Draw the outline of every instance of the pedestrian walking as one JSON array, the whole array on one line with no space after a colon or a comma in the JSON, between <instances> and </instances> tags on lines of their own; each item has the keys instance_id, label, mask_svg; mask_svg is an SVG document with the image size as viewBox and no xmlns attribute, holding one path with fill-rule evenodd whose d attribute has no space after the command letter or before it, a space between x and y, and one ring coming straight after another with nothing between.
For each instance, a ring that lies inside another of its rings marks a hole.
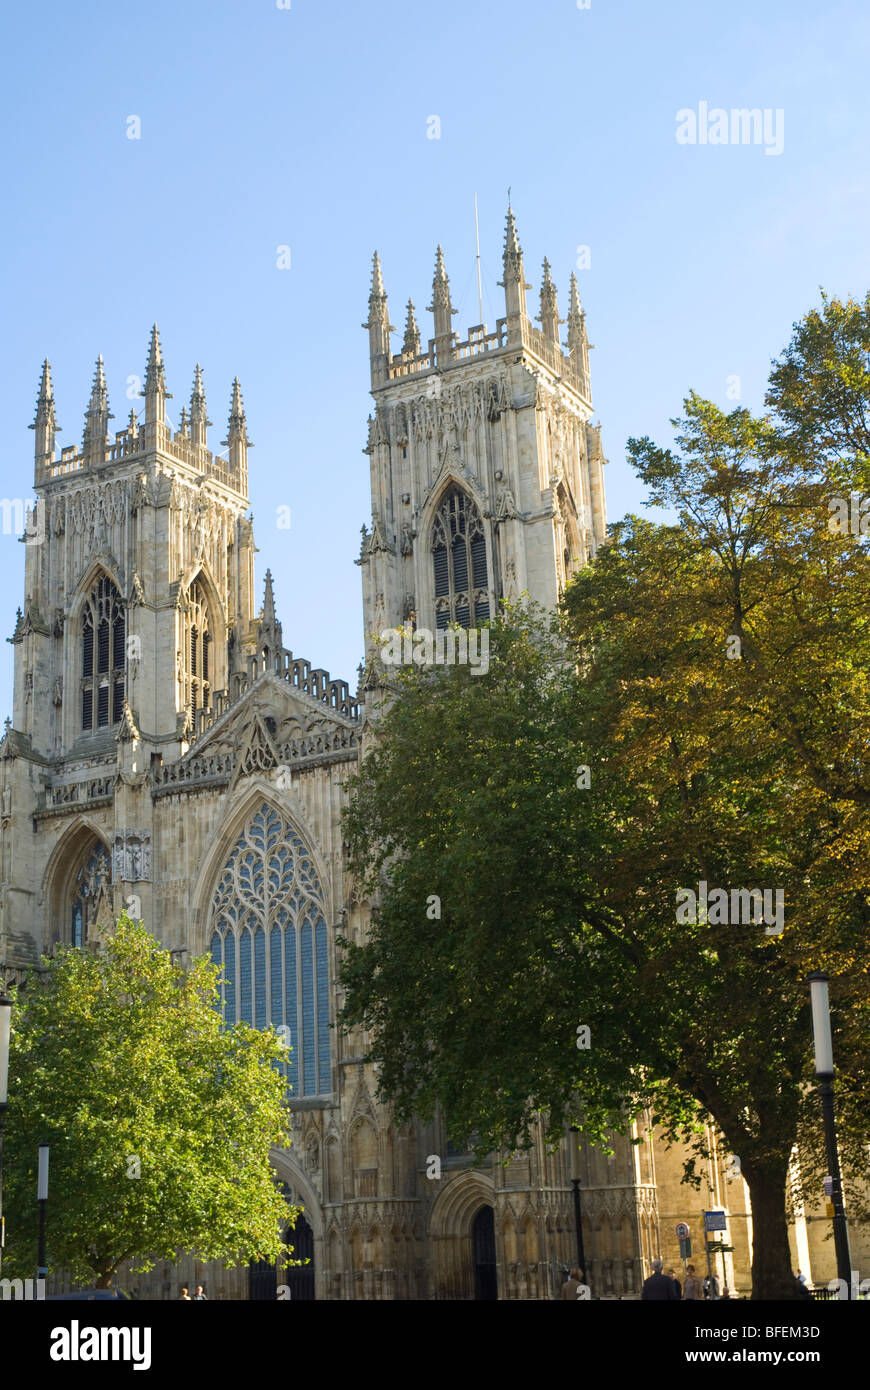
<instances>
[{"instance_id":1,"label":"pedestrian walking","mask_svg":"<svg viewBox=\"0 0 870 1390\"><path fill-rule=\"evenodd\" d=\"M197 1284L194 1296L192 1301L208 1301L207 1297L204 1292L203 1284Z\"/></svg>"},{"instance_id":2,"label":"pedestrian walking","mask_svg":"<svg viewBox=\"0 0 870 1390\"><path fill-rule=\"evenodd\" d=\"M678 1297L674 1281L662 1272L662 1260L659 1258L652 1261L652 1273L644 1282L641 1295L641 1301L677 1301Z\"/></svg>"},{"instance_id":3,"label":"pedestrian walking","mask_svg":"<svg viewBox=\"0 0 870 1390\"><path fill-rule=\"evenodd\" d=\"M701 1280L697 1277L694 1265L690 1264L687 1267L685 1285L683 1293L683 1301L702 1300L704 1295Z\"/></svg>"},{"instance_id":4,"label":"pedestrian walking","mask_svg":"<svg viewBox=\"0 0 870 1390\"><path fill-rule=\"evenodd\" d=\"M720 1295L718 1279L715 1274L710 1274L704 1280L703 1286L706 1299L713 1301L720 1299Z\"/></svg>"},{"instance_id":5,"label":"pedestrian walking","mask_svg":"<svg viewBox=\"0 0 870 1390\"><path fill-rule=\"evenodd\" d=\"M577 1301L578 1297L578 1293L582 1286L582 1279L581 1270L577 1267L572 1267L569 1272L568 1279L562 1284L559 1297L563 1300L570 1300Z\"/></svg>"},{"instance_id":6,"label":"pedestrian walking","mask_svg":"<svg viewBox=\"0 0 870 1390\"><path fill-rule=\"evenodd\" d=\"M667 1276L671 1279L675 1286L678 1300L681 1300L682 1296L682 1286L676 1276L674 1268L669 1268L666 1272Z\"/></svg>"},{"instance_id":7,"label":"pedestrian walking","mask_svg":"<svg viewBox=\"0 0 870 1390\"><path fill-rule=\"evenodd\" d=\"M189 1292L188 1286L185 1285L181 1287L181 1291L179 1295L179 1301L192 1301L190 1297Z\"/></svg>"}]
</instances>

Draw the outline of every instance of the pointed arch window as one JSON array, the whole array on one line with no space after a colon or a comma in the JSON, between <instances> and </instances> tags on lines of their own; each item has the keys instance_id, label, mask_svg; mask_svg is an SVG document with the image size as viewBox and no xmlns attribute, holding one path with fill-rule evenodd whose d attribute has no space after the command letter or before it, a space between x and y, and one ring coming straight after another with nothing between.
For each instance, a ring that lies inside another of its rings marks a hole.
<instances>
[{"instance_id":1,"label":"pointed arch window","mask_svg":"<svg viewBox=\"0 0 870 1390\"><path fill-rule=\"evenodd\" d=\"M73 881L68 911L69 941L75 947L84 947L87 943L101 906L104 895L108 892L111 879L111 861L108 849L99 841L95 841L90 846Z\"/></svg>"},{"instance_id":2,"label":"pointed arch window","mask_svg":"<svg viewBox=\"0 0 870 1390\"><path fill-rule=\"evenodd\" d=\"M82 617L81 649L82 665L81 694L81 726L85 732L116 724L121 720L126 690L126 622L125 609L119 591L105 574L99 580L87 598Z\"/></svg>"},{"instance_id":3,"label":"pointed arch window","mask_svg":"<svg viewBox=\"0 0 870 1390\"><path fill-rule=\"evenodd\" d=\"M225 1022L245 1021L257 1028L285 1026L292 1053L283 1068L293 1099L331 1093L329 985L327 930L321 885L309 850L292 827L274 807L263 801L249 817L221 873L210 906L209 937L211 960L223 970L222 1007Z\"/></svg>"},{"instance_id":4,"label":"pointed arch window","mask_svg":"<svg viewBox=\"0 0 870 1390\"><path fill-rule=\"evenodd\" d=\"M488 621L490 614L490 599L488 587L486 540L482 516L471 499L457 487L453 487L444 495L433 522L431 545L433 560L436 625L441 630L453 622L465 628Z\"/></svg>"},{"instance_id":5,"label":"pointed arch window","mask_svg":"<svg viewBox=\"0 0 870 1390\"><path fill-rule=\"evenodd\" d=\"M184 617L183 643L185 682L185 703L191 713L200 708L208 708L211 704L211 696L213 675L211 646L212 632L209 607L203 586L196 579L188 590L186 611Z\"/></svg>"}]
</instances>

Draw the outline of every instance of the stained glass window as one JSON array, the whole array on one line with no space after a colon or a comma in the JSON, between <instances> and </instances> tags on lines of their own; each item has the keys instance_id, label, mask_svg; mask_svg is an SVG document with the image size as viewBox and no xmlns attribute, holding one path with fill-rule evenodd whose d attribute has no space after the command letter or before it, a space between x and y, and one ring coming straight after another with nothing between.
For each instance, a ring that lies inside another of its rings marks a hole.
<instances>
[{"instance_id":1,"label":"stained glass window","mask_svg":"<svg viewBox=\"0 0 870 1390\"><path fill-rule=\"evenodd\" d=\"M241 1019L258 1026L286 1026L292 1051L284 1070L293 1097L328 1094L332 1090L329 1029L329 987L327 933L321 885L308 848L277 809L264 802L249 817L225 865L212 898L209 935L212 961L224 970L222 1013L227 1024Z\"/></svg>"},{"instance_id":2,"label":"stained glass window","mask_svg":"<svg viewBox=\"0 0 870 1390\"><path fill-rule=\"evenodd\" d=\"M108 849L100 842L95 842L89 850L74 880L72 901L70 911L70 941L73 946L81 948L87 944L89 932L95 921L99 910L101 899L111 881L111 863Z\"/></svg>"}]
</instances>

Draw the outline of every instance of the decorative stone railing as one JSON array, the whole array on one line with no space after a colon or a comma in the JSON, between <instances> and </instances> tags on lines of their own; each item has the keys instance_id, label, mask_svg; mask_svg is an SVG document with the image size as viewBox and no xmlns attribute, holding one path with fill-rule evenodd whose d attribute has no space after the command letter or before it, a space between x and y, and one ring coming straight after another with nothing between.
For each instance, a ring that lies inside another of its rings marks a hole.
<instances>
[{"instance_id":1,"label":"decorative stone railing","mask_svg":"<svg viewBox=\"0 0 870 1390\"><path fill-rule=\"evenodd\" d=\"M153 795L159 796L196 787L226 785L231 779L238 753L225 751L210 755L190 756L154 768L152 773ZM355 730L336 727L335 729L309 733L276 745L275 750L278 761L272 771L276 774L282 769L340 755L355 756L359 744Z\"/></svg>"},{"instance_id":2,"label":"decorative stone railing","mask_svg":"<svg viewBox=\"0 0 870 1390\"><path fill-rule=\"evenodd\" d=\"M152 774L155 795L172 790L182 790L189 785L224 784L230 780L234 764L233 753L219 753L185 759L155 767Z\"/></svg>"},{"instance_id":3,"label":"decorative stone railing","mask_svg":"<svg viewBox=\"0 0 870 1390\"><path fill-rule=\"evenodd\" d=\"M429 341L428 350L417 355L399 354L392 357L388 365L388 379L392 380L429 371L436 366L445 367L452 362L466 360L507 347L510 342L507 318L497 320L495 332L486 333L484 324L470 328L468 338L462 342L453 341L447 351L437 352L435 338ZM535 353L554 373L568 381L586 402L590 402L590 385L587 373L539 330L525 314L519 320L521 343Z\"/></svg>"},{"instance_id":4,"label":"decorative stone railing","mask_svg":"<svg viewBox=\"0 0 870 1390\"><path fill-rule=\"evenodd\" d=\"M100 801L111 800L114 793L115 775L114 771L111 775L51 786L36 795L36 814L47 814Z\"/></svg>"},{"instance_id":5,"label":"decorative stone railing","mask_svg":"<svg viewBox=\"0 0 870 1390\"><path fill-rule=\"evenodd\" d=\"M294 658L292 651L281 648L274 656L270 655L269 659L252 657L248 658L248 671L235 674L231 679L231 697L233 703L250 688L262 674L273 674L286 681L300 691L346 718L355 721L360 717L358 700L350 695L347 682L330 678L329 672L321 668L312 668L310 662L301 658Z\"/></svg>"},{"instance_id":6,"label":"decorative stone railing","mask_svg":"<svg viewBox=\"0 0 870 1390\"><path fill-rule=\"evenodd\" d=\"M228 460L211 452L206 446L194 444L188 437L177 434L173 437L171 429L165 426L156 426L158 450L221 482L243 496L247 496L247 471L231 468ZM114 442L107 443L104 458L96 464L118 462L146 452L144 427L133 433L129 430L116 431ZM37 469L37 483L81 471L85 466L83 450L74 444L61 449L61 457Z\"/></svg>"}]
</instances>

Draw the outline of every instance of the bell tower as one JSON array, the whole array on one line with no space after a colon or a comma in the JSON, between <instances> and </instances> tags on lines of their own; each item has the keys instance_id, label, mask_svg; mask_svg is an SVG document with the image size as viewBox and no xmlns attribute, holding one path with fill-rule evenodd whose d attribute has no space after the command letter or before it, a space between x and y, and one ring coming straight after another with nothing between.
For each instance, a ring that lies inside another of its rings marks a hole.
<instances>
[{"instance_id":1,"label":"bell tower","mask_svg":"<svg viewBox=\"0 0 870 1390\"><path fill-rule=\"evenodd\" d=\"M151 332L140 412L133 408L123 429L109 434L111 411L103 359L97 360L81 443L56 451L57 418L50 366L43 364L35 418L35 513L27 517L24 597L11 638L15 653L13 715L0 746L0 796L5 807L0 869L0 959L32 955L61 939L84 945L96 898L110 892L115 913L132 897L135 912L153 921L150 870L154 810L149 788L153 770L182 758L195 735L221 715L244 686L257 653L258 615L254 595L254 539L248 512L246 418L238 379L232 385L225 455L207 447L208 414L201 368L195 367L192 396L175 430L166 414L170 399L158 327ZM79 926L70 926L69 907L79 884L81 890ZM33 890L46 882L59 895L57 905Z\"/></svg>"},{"instance_id":2,"label":"bell tower","mask_svg":"<svg viewBox=\"0 0 870 1390\"><path fill-rule=\"evenodd\" d=\"M391 352L389 312L379 256L374 257L368 321L372 393L375 403L365 451L371 462L372 527L364 526L361 546L367 663L376 651L375 635L408 621L432 630L455 623L469 628L496 615L501 599L517 600L523 593L548 608L554 607L569 576L595 553L605 536L605 501L600 427L593 424L586 322L573 274L567 320L561 320L549 262L544 260L537 327L529 317L523 256L513 210L508 207L502 263L505 313L494 325L474 324L461 340L453 327L454 310L443 249L437 249L432 291L433 334L423 345L413 302L409 300L401 352ZM565 345L559 340L562 323L568 324Z\"/></svg>"},{"instance_id":3,"label":"bell tower","mask_svg":"<svg viewBox=\"0 0 870 1390\"><path fill-rule=\"evenodd\" d=\"M212 453L207 446L208 419L201 368L195 370L190 406L182 410L177 432L166 419L167 389L159 332L154 326L148 352L141 417L132 409L125 427L109 438L110 411L103 359L97 361L80 450L72 445L55 454L56 415L49 363L43 365L34 425L36 514L28 529L24 606L11 639L17 651L13 726L45 760L93 756L109 747L123 720L135 727L152 750L172 758L203 711L213 711L230 689L234 674L246 668L247 647L254 652L253 538L247 513L247 428L238 379L232 386L226 458Z\"/></svg>"}]
</instances>

